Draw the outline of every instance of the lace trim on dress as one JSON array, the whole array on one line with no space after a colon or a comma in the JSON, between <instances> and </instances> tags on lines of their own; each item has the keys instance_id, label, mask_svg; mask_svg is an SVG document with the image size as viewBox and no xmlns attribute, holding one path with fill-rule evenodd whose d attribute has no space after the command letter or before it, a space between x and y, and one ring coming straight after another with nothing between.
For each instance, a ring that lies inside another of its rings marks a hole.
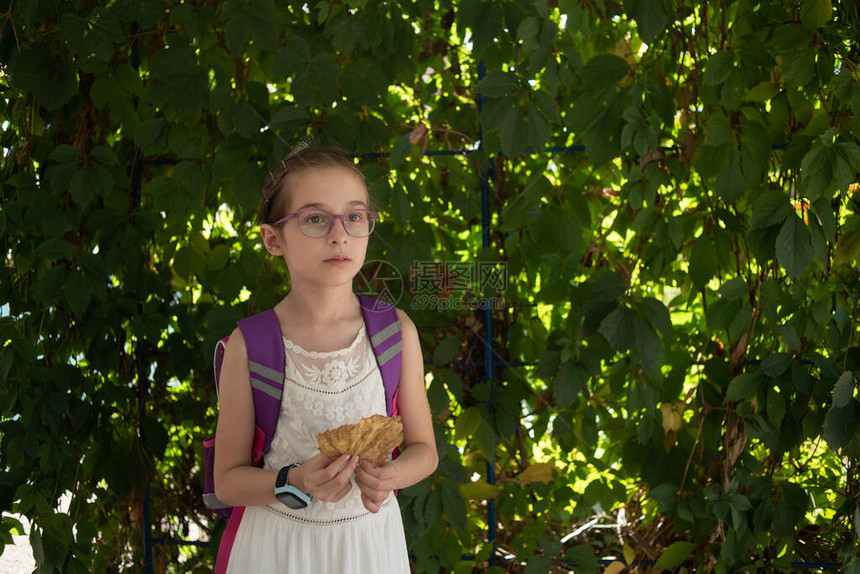
<instances>
[{"instance_id":1,"label":"lace trim on dress","mask_svg":"<svg viewBox=\"0 0 860 574\"><path fill-rule=\"evenodd\" d=\"M285 347L301 355L312 358L327 358L345 355L355 348L364 337L366 332L364 322L350 345L344 348L333 351L321 352L306 350L291 340L285 337L283 338Z\"/></svg>"},{"instance_id":2,"label":"lace trim on dress","mask_svg":"<svg viewBox=\"0 0 860 574\"><path fill-rule=\"evenodd\" d=\"M263 507L267 510L282 517L308 524L321 525L325 525L343 523L349 522L363 518L372 514L368 511L360 514L329 520L318 520L298 516L280 509L275 506L270 504ZM380 510L388 506L395 497L389 496L380 506Z\"/></svg>"},{"instance_id":3,"label":"lace trim on dress","mask_svg":"<svg viewBox=\"0 0 860 574\"><path fill-rule=\"evenodd\" d=\"M329 395L338 395L355 387L363 383L367 378L373 374L373 371L367 371L362 377L356 380L350 385L343 387L339 387L334 390L328 390L306 385L299 381L290 377L286 377L288 381L303 389Z\"/></svg>"}]
</instances>

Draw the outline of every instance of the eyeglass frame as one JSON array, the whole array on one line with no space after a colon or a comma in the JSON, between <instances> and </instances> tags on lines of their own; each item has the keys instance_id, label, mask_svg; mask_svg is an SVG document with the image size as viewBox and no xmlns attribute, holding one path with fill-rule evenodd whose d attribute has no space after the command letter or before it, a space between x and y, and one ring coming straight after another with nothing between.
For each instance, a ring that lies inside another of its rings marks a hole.
<instances>
[{"instance_id":1,"label":"eyeglass frame","mask_svg":"<svg viewBox=\"0 0 860 574\"><path fill-rule=\"evenodd\" d=\"M359 238L369 237L372 233L379 215L377 211L364 208L351 209L341 214L335 214L324 209L316 207L307 207L286 216L271 224L272 225L279 225L297 217L306 212L312 211L326 214L331 217L328 228L324 234L316 237L309 235L303 230L300 221L298 227L300 232L308 238L317 239L326 237L331 234L334 228L335 220L340 219L342 225L345 231L350 237ZM357 212L363 212L367 214L367 220L374 222L371 230L365 235L356 236L347 229L345 219L345 215Z\"/></svg>"}]
</instances>

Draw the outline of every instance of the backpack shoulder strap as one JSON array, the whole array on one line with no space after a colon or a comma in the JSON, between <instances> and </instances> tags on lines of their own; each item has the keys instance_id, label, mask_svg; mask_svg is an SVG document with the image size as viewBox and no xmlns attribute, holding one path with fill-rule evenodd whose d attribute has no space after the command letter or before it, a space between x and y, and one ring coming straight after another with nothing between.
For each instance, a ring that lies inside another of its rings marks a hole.
<instances>
[{"instance_id":1,"label":"backpack shoulder strap","mask_svg":"<svg viewBox=\"0 0 860 574\"><path fill-rule=\"evenodd\" d=\"M274 310L270 310L239 320L238 324L246 343L255 413L256 425L265 435L261 453L267 453L277 422L284 382L285 354L281 328Z\"/></svg>"},{"instance_id":2,"label":"backpack shoulder strap","mask_svg":"<svg viewBox=\"0 0 860 574\"><path fill-rule=\"evenodd\" d=\"M382 301L359 294L359 300L370 341L382 376L385 392L387 413L391 416L397 415L397 408L395 397L399 385L402 360L402 340L401 325L394 306Z\"/></svg>"}]
</instances>

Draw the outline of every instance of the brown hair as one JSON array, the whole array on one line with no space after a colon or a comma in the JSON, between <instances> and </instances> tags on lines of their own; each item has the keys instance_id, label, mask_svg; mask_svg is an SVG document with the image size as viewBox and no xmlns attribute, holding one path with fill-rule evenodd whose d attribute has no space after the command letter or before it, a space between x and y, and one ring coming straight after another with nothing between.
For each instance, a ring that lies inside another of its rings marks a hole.
<instances>
[{"instance_id":1,"label":"brown hair","mask_svg":"<svg viewBox=\"0 0 860 574\"><path fill-rule=\"evenodd\" d=\"M351 170L360 177L362 182L366 184L364 176L349 154L340 148L332 147L313 147L308 144L301 144L295 148L269 172L264 182L262 192L262 200L257 213L257 220L258 224L274 222L288 215L292 185L297 175L308 168L340 166Z\"/></svg>"}]
</instances>

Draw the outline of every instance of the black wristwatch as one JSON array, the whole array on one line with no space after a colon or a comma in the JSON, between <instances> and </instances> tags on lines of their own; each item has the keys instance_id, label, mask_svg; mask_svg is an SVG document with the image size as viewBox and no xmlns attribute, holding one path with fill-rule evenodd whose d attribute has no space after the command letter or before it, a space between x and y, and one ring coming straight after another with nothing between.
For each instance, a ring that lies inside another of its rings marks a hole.
<instances>
[{"instance_id":1,"label":"black wristwatch","mask_svg":"<svg viewBox=\"0 0 860 574\"><path fill-rule=\"evenodd\" d=\"M292 464L281 468L276 479L275 490L275 497L286 506L292 509L302 509L307 507L313 499L311 495L304 492L294 486L288 485L288 478L290 470L301 465L299 464Z\"/></svg>"}]
</instances>

